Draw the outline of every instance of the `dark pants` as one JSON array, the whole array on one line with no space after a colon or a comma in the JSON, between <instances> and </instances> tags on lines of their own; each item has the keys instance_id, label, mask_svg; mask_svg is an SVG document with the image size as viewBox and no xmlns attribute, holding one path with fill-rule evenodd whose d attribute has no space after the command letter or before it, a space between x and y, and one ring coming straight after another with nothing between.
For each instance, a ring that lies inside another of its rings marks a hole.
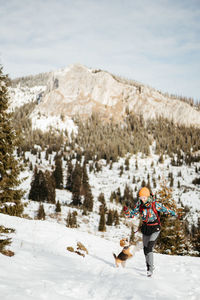
<instances>
[{"instance_id":1,"label":"dark pants","mask_svg":"<svg viewBox=\"0 0 200 300\"><path fill-rule=\"evenodd\" d=\"M143 245L144 253L146 261L147 269L148 271L153 272L153 250L157 239L160 233L160 231L156 231L158 232L155 232L150 235L144 235L143 233Z\"/></svg>"}]
</instances>

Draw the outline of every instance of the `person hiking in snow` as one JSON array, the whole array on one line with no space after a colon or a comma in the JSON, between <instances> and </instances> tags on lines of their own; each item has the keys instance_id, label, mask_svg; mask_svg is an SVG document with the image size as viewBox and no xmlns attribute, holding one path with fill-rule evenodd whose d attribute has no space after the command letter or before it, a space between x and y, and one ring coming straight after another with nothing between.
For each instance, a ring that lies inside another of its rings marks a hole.
<instances>
[{"instance_id":1,"label":"person hiking in snow","mask_svg":"<svg viewBox=\"0 0 200 300\"><path fill-rule=\"evenodd\" d=\"M159 212L163 212L165 214L169 214L177 217L177 214L173 211L167 208L157 201L150 195L150 190L146 187L142 187L139 192L139 200L136 204L135 208L133 210L129 210L125 205L124 210L125 216L129 218L133 218L140 213L142 220L142 224L141 231L143 235L143 248L146 262L147 270L147 277L151 277L153 273L153 250L157 239L160 233L161 226L160 225L160 221Z\"/></svg>"}]
</instances>

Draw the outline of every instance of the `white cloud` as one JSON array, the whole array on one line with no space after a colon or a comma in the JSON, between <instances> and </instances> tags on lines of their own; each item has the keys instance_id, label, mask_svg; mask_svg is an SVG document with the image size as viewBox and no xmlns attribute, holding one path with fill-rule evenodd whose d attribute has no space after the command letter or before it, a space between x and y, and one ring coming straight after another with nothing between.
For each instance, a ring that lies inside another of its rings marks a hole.
<instances>
[{"instance_id":1,"label":"white cloud","mask_svg":"<svg viewBox=\"0 0 200 300\"><path fill-rule=\"evenodd\" d=\"M200 66L200 39L199 35L200 27L200 6L199 1L191 0L162 0L158 1L136 0L109 0L78 0L74 1L64 0L20 0L0 1L0 58L11 77L51 70L59 68L75 62L79 62L90 67L97 67L138 80L164 90L171 92L200 98L200 87L198 73Z\"/></svg>"}]
</instances>

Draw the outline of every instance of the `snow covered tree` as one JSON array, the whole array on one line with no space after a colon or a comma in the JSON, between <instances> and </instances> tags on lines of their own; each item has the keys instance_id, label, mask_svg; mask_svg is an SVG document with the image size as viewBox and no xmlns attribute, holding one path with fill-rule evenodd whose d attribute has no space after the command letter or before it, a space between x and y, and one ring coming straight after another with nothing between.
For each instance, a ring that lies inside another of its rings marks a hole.
<instances>
[{"instance_id":1,"label":"snow covered tree","mask_svg":"<svg viewBox=\"0 0 200 300\"><path fill-rule=\"evenodd\" d=\"M14 152L18 143L18 139L15 131L11 125L11 115L7 112L8 106L8 102L9 98L8 91L9 80L8 76L3 74L2 66L0 69L0 212L6 214L20 216L23 211L23 206L21 200L23 194L22 190L18 189L20 183L19 176L21 170L21 166L19 160L14 156Z\"/></svg>"}]
</instances>

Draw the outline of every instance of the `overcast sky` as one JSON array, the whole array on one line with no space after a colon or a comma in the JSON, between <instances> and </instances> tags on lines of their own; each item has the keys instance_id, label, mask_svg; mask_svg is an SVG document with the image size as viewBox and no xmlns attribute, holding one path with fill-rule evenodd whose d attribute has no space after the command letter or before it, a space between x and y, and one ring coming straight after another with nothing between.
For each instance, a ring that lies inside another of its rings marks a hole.
<instances>
[{"instance_id":1,"label":"overcast sky","mask_svg":"<svg viewBox=\"0 0 200 300\"><path fill-rule=\"evenodd\" d=\"M3 64L4 70L11 78L55 70L66 67L74 63L80 63L88 67L104 69L118 75L139 81L166 92L200 99L200 0L5 0L0 0L0 63Z\"/></svg>"}]
</instances>

